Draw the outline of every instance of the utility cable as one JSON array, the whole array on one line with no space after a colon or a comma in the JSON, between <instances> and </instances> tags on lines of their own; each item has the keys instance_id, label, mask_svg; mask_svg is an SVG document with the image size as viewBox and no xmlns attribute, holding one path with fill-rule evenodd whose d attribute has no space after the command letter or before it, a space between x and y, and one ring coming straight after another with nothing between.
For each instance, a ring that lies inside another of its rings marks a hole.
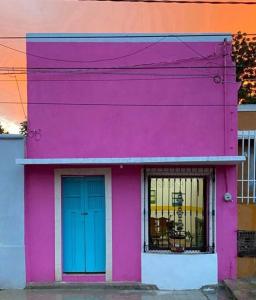
<instances>
[{"instance_id":1,"label":"utility cable","mask_svg":"<svg viewBox=\"0 0 256 300\"><path fill-rule=\"evenodd\" d=\"M42 35L38 35L38 36L35 34L27 36L0 36L0 39L26 39L30 40L37 39L53 39L55 40L68 38L66 39L89 39L87 40L94 39L118 39L123 38L121 39L130 38L128 39L137 38L149 38L170 37L174 37L172 38L179 37L224 37L222 38L228 37L226 36L231 34L227 33L177 33L173 34L167 33L155 33L157 34L151 33L144 34L142 33L138 34L134 33L128 34L127 35L122 33L118 34L104 34L100 35L86 34L85 35L81 34L77 35L71 33L69 36L68 33L64 34L61 33L57 35L46 34ZM247 33L245 34L249 36L252 35L256 35L256 33Z\"/></svg>"},{"instance_id":2,"label":"utility cable","mask_svg":"<svg viewBox=\"0 0 256 300\"><path fill-rule=\"evenodd\" d=\"M16 84L17 86L18 93L20 101L22 108L22 109L25 119L27 119L27 117L24 106L21 93L18 81L17 80L16 74L15 76L14 74Z\"/></svg>"},{"instance_id":3,"label":"utility cable","mask_svg":"<svg viewBox=\"0 0 256 300\"><path fill-rule=\"evenodd\" d=\"M161 37L158 41L151 43L137 50L131 52L124 55L118 56L111 58L105 58L94 60L67 60L55 58L52 58L34 54L20 50L19 49L8 46L1 43L0 44L1 47L24 54L30 56L46 60L62 62L84 63L93 63L118 60L118 59L122 59L135 55L144 51L156 45L168 37Z\"/></svg>"},{"instance_id":4,"label":"utility cable","mask_svg":"<svg viewBox=\"0 0 256 300\"><path fill-rule=\"evenodd\" d=\"M121 2L140 3L140 2L147 3L159 3L178 4L183 4L210 5L256 5L256 2L252 1L214 1L196 0L198 1L190 0L192 1L186 0L79 0L77 1L86 2Z\"/></svg>"},{"instance_id":5,"label":"utility cable","mask_svg":"<svg viewBox=\"0 0 256 300\"><path fill-rule=\"evenodd\" d=\"M171 35L166 35L160 36L160 37L157 41L150 43L147 45L141 48L126 54L119 56L118 56L111 58L104 58L93 60L72 60L53 58L39 55L31 53L0 43L0 46L7 49L24 54L29 56L34 57L41 59L53 61L65 62L70 63L68 62L79 63L94 63L106 61L112 61L129 57L140 53L158 44L164 40L169 37L173 37L178 39L179 37L186 36L186 37L189 35L173 35L169 34ZM198 35L199 37L204 36L209 36L204 34L202 35ZM121 36L119 37L121 38L125 38L127 37ZM218 35L208 35L211 36L220 36ZM227 36L228 35L223 35L223 37ZM193 36L198 36L196 35L190 35ZM2 38L4 37L0 38L0 39L4 39Z\"/></svg>"},{"instance_id":6,"label":"utility cable","mask_svg":"<svg viewBox=\"0 0 256 300\"><path fill-rule=\"evenodd\" d=\"M109 106L130 107L223 107L224 105L223 104L144 104L130 103L132 104L126 103L86 103L80 102L82 103L74 102L47 102L41 101L43 102L36 102L30 101L26 103L29 105L45 105L66 106ZM10 104L21 105L21 103L16 101L0 101L0 103L5 104ZM225 105L225 106L234 107L236 107L236 105L228 104Z\"/></svg>"}]
</instances>

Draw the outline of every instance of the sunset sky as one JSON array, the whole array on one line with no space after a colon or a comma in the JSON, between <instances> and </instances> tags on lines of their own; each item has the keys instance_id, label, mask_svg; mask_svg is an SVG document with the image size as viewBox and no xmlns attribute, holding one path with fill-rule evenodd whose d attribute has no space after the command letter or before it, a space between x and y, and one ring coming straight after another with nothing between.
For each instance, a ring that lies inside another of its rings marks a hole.
<instances>
[{"instance_id":1,"label":"sunset sky","mask_svg":"<svg viewBox=\"0 0 256 300\"><path fill-rule=\"evenodd\" d=\"M256 32L256 6L220 5L196 5L135 3L87 2L75 0L1 0L0 7L0 36L24 36L29 32L59 32L66 33L70 32L87 33L105 32L126 33L144 33L157 32L161 33L227 32L235 33L239 30L252 33ZM12 75L0 75L0 101L26 102L26 83L25 76L16 78ZM0 39L0 67L26 67L26 55L3 47L5 45L25 52L25 39L12 39L8 40ZM0 104L0 122L12 132L16 132L18 123L26 118L21 105L5 104Z\"/></svg>"}]
</instances>

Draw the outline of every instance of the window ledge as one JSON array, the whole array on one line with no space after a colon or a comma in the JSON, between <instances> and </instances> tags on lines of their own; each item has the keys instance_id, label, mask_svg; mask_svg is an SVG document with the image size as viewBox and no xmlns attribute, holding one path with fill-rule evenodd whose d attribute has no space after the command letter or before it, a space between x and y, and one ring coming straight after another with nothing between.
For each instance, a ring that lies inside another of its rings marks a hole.
<instances>
[{"instance_id":1,"label":"window ledge","mask_svg":"<svg viewBox=\"0 0 256 300\"><path fill-rule=\"evenodd\" d=\"M202 252L198 251L191 251L193 250L189 251L189 250L182 252L174 252L166 250L147 250L149 251L144 251L143 254L161 254L165 255L163 254L172 255L196 255L201 254L199 255L210 254L215 254L215 252L211 251Z\"/></svg>"}]
</instances>

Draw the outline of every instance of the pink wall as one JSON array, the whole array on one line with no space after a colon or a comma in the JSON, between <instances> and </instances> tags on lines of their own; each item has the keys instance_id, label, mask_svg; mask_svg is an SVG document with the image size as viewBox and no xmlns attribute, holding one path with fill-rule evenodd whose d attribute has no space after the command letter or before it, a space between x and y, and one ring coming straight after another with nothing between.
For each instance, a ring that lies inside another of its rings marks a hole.
<instances>
[{"instance_id":1,"label":"pink wall","mask_svg":"<svg viewBox=\"0 0 256 300\"><path fill-rule=\"evenodd\" d=\"M60 61L48 60L28 55L28 68L62 67L108 67L165 62L165 66L178 66L183 68L176 69L126 70L121 74L65 74L29 73L28 78L28 109L30 130L40 130L40 134L30 133L27 142L27 157L32 158L99 157L163 156L187 156L236 155L237 140L236 86L234 82L234 69L229 67L225 85L214 82L213 76L223 76L223 42L162 42L149 47L150 43L133 42L129 43L101 42L27 42L27 53L50 57L57 57ZM26 245L27 281L54 281L54 183L53 174L54 166L26 167ZM140 167L133 166L122 168L112 167L113 211L113 281L140 281L141 257L141 248ZM235 167L217 167L217 207L216 211L217 247L219 270L219 279L236 277L236 204L223 202L223 194L229 190L236 199L236 183ZM94 63L69 63L61 61L66 59L75 60L92 61L104 57L120 57L146 47L149 48L136 54L117 59ZM231 67L231 61L227 56L227 64ZM73 103L73 105L58 105L62 103ZM178 61L171 64L166 63Z\"/></svg>"},{"instance_id":2,"label":"pink wall","mask_svg":"<svg viewBox=\"0 0 256 300\"><path fill-rule=\"evenodd\" d=\"M26 252L27 280L29 282L50 282L55 280L54 263L55 259L54 258L55 253L54 250L54 176L53 169L49 167L44 168L40 167L26 167L25 172L25 182L26 186L25 193L25 230Z\"/></svg>"},{"instance_id":3,"label":"pink wall","mask_svg":"<svg viewBox=\"0 0 256 300\"><path fill-rule=\"evenodd\" d=\"M113 236L113 281L141 281L141 185L141 171L140 167L125 167L121 169L118 167L112 167L112 187L113 199L112 210L113 218L112 222ZM54 281L54 177L53 179L54 166L30 167L26 167L26 195L25 199L26 209L26 255L27 277L27 282L50 282ZM224 202L223 196L227 189L230 191L235 199L236 191L236 167L217 167L216 174L216 235L217 243L216 247L218 256L218 276L219 280L236 277L236 240L237 218L237 210L235 201L228 203ZM105 278L103 276L94 278L71 276L64 276L63 279L67 281L101 281Z\"/></svg>"},{"instance_id":4,"label":"pink wall","mask_svg":"<svg viewBox=\"0 0 256 300\"><path fill-rule=\"evenodd\" d=\"M113 208L112 206L113 220L112 222L113 230L113 281L141 281L141 200L141 171L140 167L125 167L121 169L118 167L113 169L112 173L113 179L113 184L112 188L113 196Z\"/></svg>"},{"instance_id":5,"label":"pink wall","mask_svg":"<svg viewBox=\"0 0 256 300\"><path fill-rule=\"evenodd\" d=\"M26 222L25 226L26 238L26 252L27 282L52 282L55 280L54 237L54 166L47 167L26 167L26 190L25 205ZM141 275L141 208L140 187L141 183L140 178L141 175L139 167L125 167L123 170L118 167L112 167L112 204L113 256L113 281L140 281ZM68 276L64 276L63 279L69 281L87 281L89 277ZM105 276L97 277L90 276L89 281L103 281Z\"/></svg>"},{"instance_id":6,"label":"pink wall","mask_svg":"<svg viewBox=\"0 0 256 300\"><path fill-rule=\"evenodd\" d=\"M219 280L230 278L236 278L237 270L237 228L237 215L236 192L236 167L217 167L216 172L216 237L218 260L218 276ZM231 192L233 198L233 202L225 202L223 198L225 192Z\"/></svg>"},{"instance_id":7,"label":"pink wall","mask_svg":"<svg viewBox=\"0 0 256 300\"><path fill-rule=\"evenodd\" d=\"M236 114L236 90L234 69L228 68L225 89L223 84L214 83L213 76L223 76L223 43L217 42L180 42L159 42L145 50L133 55L108 61L91 63L101 58L111 58L120 57L149 46L151 42L57 42L53 38L53 42L27 41L27 52L37 55L62 60L91 61L86 63L68 63L64 61L47 60L28 55L28 68L79 68L79 73L71 73L71 69L51 70L31 70L28 76L28 110L30 130L40 130L41 134L36 136L30 135L27 145L27 154L29 158L64 157L98 157L183 156L224 155L224 146L226 142L226 154L236 154L236 149L233 144L236 139L236 132L230 132L230 126L236 129L236 118L231 117ZM80 68L101 68L124 66L133 66L138 64L154 68L147 70L85 70ZM228 55L227 62L228 67L233 65ZM227 106L224 113L224 100ZM61 103L72 104L74 105L60 105ZM227 126L224 131L224 120ZM101 74L105 72L113 74Z\"/></svg>"}]
</instances>

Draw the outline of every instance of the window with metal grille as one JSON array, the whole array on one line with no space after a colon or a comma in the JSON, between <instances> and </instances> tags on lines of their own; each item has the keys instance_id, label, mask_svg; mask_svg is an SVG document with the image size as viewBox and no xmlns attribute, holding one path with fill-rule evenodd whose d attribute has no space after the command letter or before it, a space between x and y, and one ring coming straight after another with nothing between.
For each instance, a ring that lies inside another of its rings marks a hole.
<instances>
[{"instance_id":1,"label":"window with metal grille","mask_svg":"<svg viewBox=\"0 0 256 300\"><path fill-rule=\"evenodd\" d=\"M246 161L238 165L238 194L237 198L239 203L246 203L244 204L256 203L256 131L239 131L238 138L239 138L238 143L238 151L239 155L243 155L246 156Z\"/></svg>"},{"instance_id":2,"label":"window with metal grille","mask_svg":"<svg viewBox=\"0 0 256 300\"><path fill-rule=\"evenodd\" d=\"M256 232L254 231L249 231L239 230L237 234L237 239L238 243L237 244L238 256L241 257L256 257Z\"/></svg>"},{"instance_id":3,"label":"window with metal grille","mask_svg":"<svg viewBox=\"0 0 256 300\"><path fill-rule=\"evenodd\" d=\"M213 204L208 201L208 197L210 185L210 180L212 172L208 169L200 172L198 169L188 169L169 169L169 171L156 171L148 170L146 173L146 180L147 190L145 202L145 215L147 213L145 229L145 251L159 251L180 252L189 251L204 252L213 251L214 246L213 229L213 217L214 213Z\"/></svg>"}]
</instances>

